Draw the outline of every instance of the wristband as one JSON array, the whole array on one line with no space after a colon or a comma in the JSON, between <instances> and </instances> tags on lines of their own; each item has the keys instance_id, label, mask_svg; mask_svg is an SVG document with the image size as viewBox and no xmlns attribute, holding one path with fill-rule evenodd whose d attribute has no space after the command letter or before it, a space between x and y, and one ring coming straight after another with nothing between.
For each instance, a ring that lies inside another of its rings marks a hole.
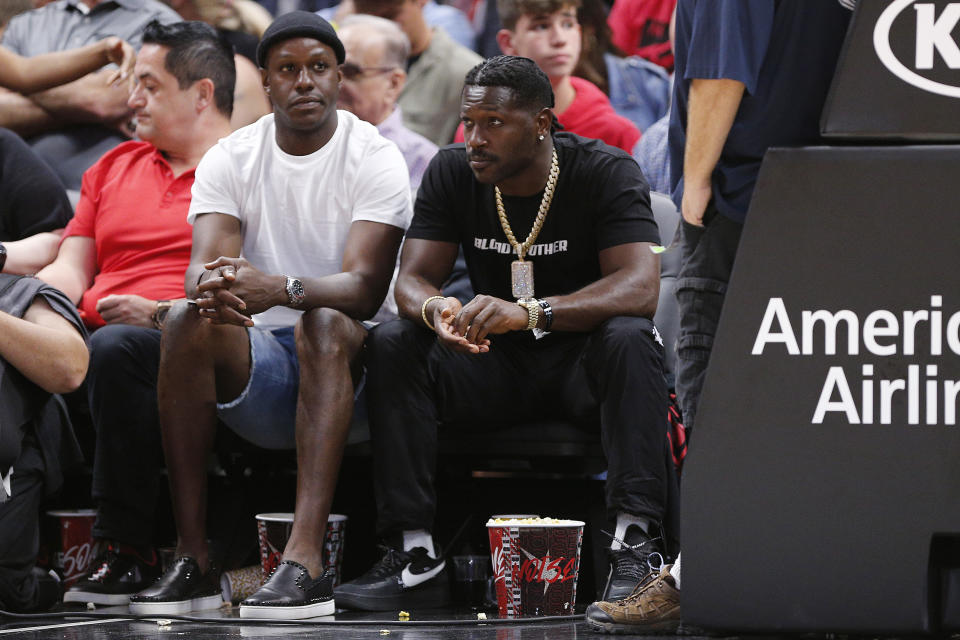
<instances>
[{"instance_id":1,"label":"wristband","mask_svg":"<svg viewBox=\"0 0 960 640\"><path fill-rule=\"evenodd\" d=\"M544 316L544 326L542 330L545 332L549 331L552 325L553 319L553 315L552 306L544 299L537 300L537 301Z\"/></svg>"},{"instance_id":2,"label":"wristband","mask_svg":"<svg viewBox=\"0 0 960 640\"><path fill-rule=\"evenodd\" d=\"M436 330L434 326L430 322L427 317L426 311L429 303L435 300L442 300L446 298L441 295L435 295L429 297L422 303L421 310L421 317L425 325L432 331Z\"/></svg>"}]
</instances>

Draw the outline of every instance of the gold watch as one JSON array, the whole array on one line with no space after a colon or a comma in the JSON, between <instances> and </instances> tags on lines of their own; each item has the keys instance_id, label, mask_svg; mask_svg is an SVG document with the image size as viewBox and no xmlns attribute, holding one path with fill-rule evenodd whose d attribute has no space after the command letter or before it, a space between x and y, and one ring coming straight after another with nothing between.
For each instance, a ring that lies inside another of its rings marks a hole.
<instances>
[{"instance_id":1,"label":"gold watch","mask_svg":"<svg viewBox=\"0 0 960 640\"><path fill-rule=\"evenodd\" d=\"M170 300L158 300L156 304L156 309L151 318L156 329L162 330L165 319L169 311L175 303Z\"/></svg>"},{"instance_id":2,"label":"gold watch","mask_svg":"<svg viewBox=\"0 0 960 640\"><path fill-rule=\"evenodd\" d=\"M517 304L526 309L528 314L528 322L526 330L531 330L535 329L538 323L540 310L539 302L534 298L522 298L517 300Z\"/></svg>"}]
</instances>

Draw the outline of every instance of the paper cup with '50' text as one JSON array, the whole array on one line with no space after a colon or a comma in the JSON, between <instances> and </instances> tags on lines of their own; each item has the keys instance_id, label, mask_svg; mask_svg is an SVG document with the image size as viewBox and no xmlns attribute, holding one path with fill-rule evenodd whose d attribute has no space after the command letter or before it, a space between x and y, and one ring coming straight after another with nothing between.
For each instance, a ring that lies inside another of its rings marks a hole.
<instances>
[{"instance_id":1,"label":"paper cup with '50' text","mask_svg":"<svg viewBox=\"0 0 960 640\"><path fill-rule=\"evenodd\" d=\"M81 510L66 510L48 511L46 515L59 519L60 528L60 547L53 555L53 565L62 575L64 588L68 589L88 571L90 563L93 559L94 547L92 532L97 512L91 508Z\"/></svg>"}]
</instances>

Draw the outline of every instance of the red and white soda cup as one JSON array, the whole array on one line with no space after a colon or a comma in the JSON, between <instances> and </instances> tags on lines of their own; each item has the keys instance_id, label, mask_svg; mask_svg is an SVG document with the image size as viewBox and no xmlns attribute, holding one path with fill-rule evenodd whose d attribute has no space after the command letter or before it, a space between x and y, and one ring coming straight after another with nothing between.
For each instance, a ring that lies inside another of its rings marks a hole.
<instances>
[{"instance_id":1,"label":"red and white soda cup","mask_svg":"<svg viewBox=\"0 0 960 640\"><path fill-rule=\"evenodd\" d=\"M283 551L290 536L294 517L294 513L262 513L255 516L257 521L262 573L264 582L282 560ZM334 576L333 584L338 586L342 572L343 546L347 516L339 514L330 514L324 538L322 559L326 569L332 569Z\"/></svg>"},{"instance_id":2,"label":"red and white soda cup","mask_svg":"<svg viewBox=\"0 0 960 640\"><path fill-rule=\"evenodd\" d=\"M490 520L487 525L492 557L494 584L500 616L506 618L537 616L570 615L574 610L584 523L580 521L543 518Z\"/></svg>"},{"instance_id":3,"label":"red and white soda cup","mask_svg":"<svg viewBox=\"0 0 960 640\"><path fill-rule=\"evenodd\" d=\"M48 511L47 515L59 519L60 529L59 550L54 550L53 559L53 566L62 576L64 588L67 589L88 572L93 559L94 545L92 531L96 515L96 510L90 509L82 510L64 510Z\"/></svg>"}]
</instances>

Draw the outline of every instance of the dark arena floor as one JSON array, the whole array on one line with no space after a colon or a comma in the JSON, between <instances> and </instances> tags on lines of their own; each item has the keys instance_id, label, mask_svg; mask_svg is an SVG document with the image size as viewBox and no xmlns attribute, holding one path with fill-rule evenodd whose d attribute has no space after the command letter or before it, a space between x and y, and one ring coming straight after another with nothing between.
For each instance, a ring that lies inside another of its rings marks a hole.
<instances>
[{"instance_id":1,"label":"dark arena floor","mask_svg":"<svg viewBox=\"0 0 960 640\"><path fill-rule=\"evenodd\" d=\"M487 622L478 621L476 612L468 609L437 609L411 612L410 622L398 622L396 612L381 613L339 612L335 615L287 624L239 620L236 607L197 613L192 617L210 620L203 622L163 619L129 620L126 607L103 607L96 612L97 618L84 620L74 617L19 619L0 618L0 636L40 640L65 639L76 640L96 640L138 638L166 638L181 637L211 639L246 638L252 639L285 637L298 638L412 640L452 639L460 640L565 640L608 637L629 638L647 637L640 635L607 636L589 631L580 616L550 621L533 618L517 620L498 620L495 609L486 610ZM683 635L688 640L696 635Z\"/></svg>"},{"instance_id":2,"label":"dark arena floor","mask_svg":"<svg viewBox=\"0 0 960 640\"><path fill-rule=\"evenodd\" d=\"M535 505L540 512L586 520L577 596L576 615L557 619L500 620L496 608L471 609L467 606L430 609L410 609L410 621L399 622L397 611L378 613L339 611L336 615L292 623L240 620L237 607L192 613L193 620L169 618L132 619L126 607L100 607L91 612L69 605L69 610L28 617L0 616L0 638L91 640L113 638L167 638L178 637L211 639L291 637L340 638L520 640L600 639L607 636L589 630L581 614L599 592L606 576L605 549L609 543L602 531L610 527L603 514L602 481L581 476L528 473L519 483L514 472L503 474L454 473L447 471L439 493L443 516L440 537L449 555L490 553L484 523L488 514L500 512L520 513ZM212 513L210 522L214 537L222 541L221 557L228 558L227 567L247 566L258 561L256 524L252 515L259 511L292 509L294 475L288 471L277 474L267 473L212 475L211 480ZM346 459L333 511L350 514L344 557L344 579L349 580L363 572L377 557L374 530L375 508L371 499L369 459ZM89 495L89 485L76 481L53 507L84 506L83 495ZM161 504L157 518L159 526L168 526L163 538L174 540L169 514ZM811 634L790 636L801 640L837 640L844 636ZM702 631L691 629L681 632L683 638L707 637ZM709 637L738 638L734 632ZM648 637L641 635L618 635L622 638ZM477 613L484 613L488 619L480 622Z\"/></svg>"}]
</instances>

